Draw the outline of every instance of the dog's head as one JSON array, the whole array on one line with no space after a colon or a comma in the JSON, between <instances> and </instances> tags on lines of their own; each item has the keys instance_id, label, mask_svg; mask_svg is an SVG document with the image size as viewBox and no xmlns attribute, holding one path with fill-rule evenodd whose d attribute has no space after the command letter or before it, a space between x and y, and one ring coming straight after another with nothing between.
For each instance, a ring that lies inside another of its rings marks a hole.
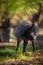
<instances>
[{"instance_id":1,"label":"dog's head","mask_svg":"<svg viewBox=\"0 0 43 65\"><path fill-rule=\"evenodd\" d=\"M34 40L38 37L38 24L35 23L33 26L31 31L30 34Z\"/></svg>"}]
</instances>

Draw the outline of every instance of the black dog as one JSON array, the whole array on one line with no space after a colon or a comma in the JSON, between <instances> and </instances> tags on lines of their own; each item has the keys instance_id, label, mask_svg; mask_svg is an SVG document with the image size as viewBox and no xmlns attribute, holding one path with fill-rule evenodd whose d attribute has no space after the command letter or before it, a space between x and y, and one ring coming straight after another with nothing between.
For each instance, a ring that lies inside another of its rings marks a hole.
<instances>
[{"instance_id":1,"label":"black dog","mask_svg":"<svg viewBox=\"0 0 43 65\"><path fill-rule=\"evenodd\" d=\"M34 53L34 40L36 40L37 34L37 26L35 26L35 24L28 25L30 24L27 23L21 23L21 25L20 23L16 29L15 29L14 33L17 39L17 46L16 50L18 50L19 45L22 39L23 41L24 39L23 48L23 52L26 52L26 47L28 43L28 41L29 39L32 43L33 51Z\"/></svg>"}]
</instances>

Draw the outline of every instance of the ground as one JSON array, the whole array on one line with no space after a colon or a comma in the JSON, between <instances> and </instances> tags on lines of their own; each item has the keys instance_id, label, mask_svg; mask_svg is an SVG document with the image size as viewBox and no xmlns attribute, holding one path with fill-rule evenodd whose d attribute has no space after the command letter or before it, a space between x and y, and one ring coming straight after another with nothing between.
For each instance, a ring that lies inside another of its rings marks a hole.
<instances>
[{"instance_id":1,"label":"ground","mask_svg":"<svg viewBox=\"0 0 43 65\"><path fill-rule=\"evenodd\" d=\"M38 51L38 53L32 55L34 56L29 59L15 59L15 58L7 60L1 61L0 60L0 65L43 65L43 51L41 50L42 51Z\"/></svg>"}]
</instances>

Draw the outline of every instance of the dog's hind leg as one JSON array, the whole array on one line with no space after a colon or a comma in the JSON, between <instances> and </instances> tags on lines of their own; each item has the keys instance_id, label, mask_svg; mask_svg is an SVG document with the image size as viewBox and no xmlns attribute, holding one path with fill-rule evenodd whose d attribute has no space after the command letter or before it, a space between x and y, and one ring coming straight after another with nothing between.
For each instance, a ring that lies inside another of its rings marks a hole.
<instances>
[{"instance_id":1,"label":"dog's hind leg","mask_svg":"<svg viewBox=\"0 0 43 65\"><path fill-rule=\"evenodd\" d=\"M16 50L17 52L19 47L20 41L20 40L17 40L17 45Z\"/></svg>"},{"instance_id":2,"label":"dog's hind leg","mask_svg":"<svg viewBox=\"0 0 43 65\"><path fill-rule=\"evenodd\" d=\"M26 39L24 39L23 48L23 53L26 52L26 46L27 48L28 40Z\"/></svg>"}]
</instances>

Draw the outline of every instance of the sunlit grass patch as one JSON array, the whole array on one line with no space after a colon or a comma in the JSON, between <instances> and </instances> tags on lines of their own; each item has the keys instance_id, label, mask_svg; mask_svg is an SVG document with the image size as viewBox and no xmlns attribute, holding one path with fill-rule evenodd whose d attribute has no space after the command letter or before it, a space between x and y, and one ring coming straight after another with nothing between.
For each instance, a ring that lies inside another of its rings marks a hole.
<instances>
[{"instance_id":1,"label":"sunlit grass patch","mask_svg":"<svg viewBox=\"0 0 43 65\"><path fill-rule=\"evenodd\" d=\"M22 52L19 56L20 59L30 59L32 57L25 54L22 54Z\"/></svg>"}]
</instances>

